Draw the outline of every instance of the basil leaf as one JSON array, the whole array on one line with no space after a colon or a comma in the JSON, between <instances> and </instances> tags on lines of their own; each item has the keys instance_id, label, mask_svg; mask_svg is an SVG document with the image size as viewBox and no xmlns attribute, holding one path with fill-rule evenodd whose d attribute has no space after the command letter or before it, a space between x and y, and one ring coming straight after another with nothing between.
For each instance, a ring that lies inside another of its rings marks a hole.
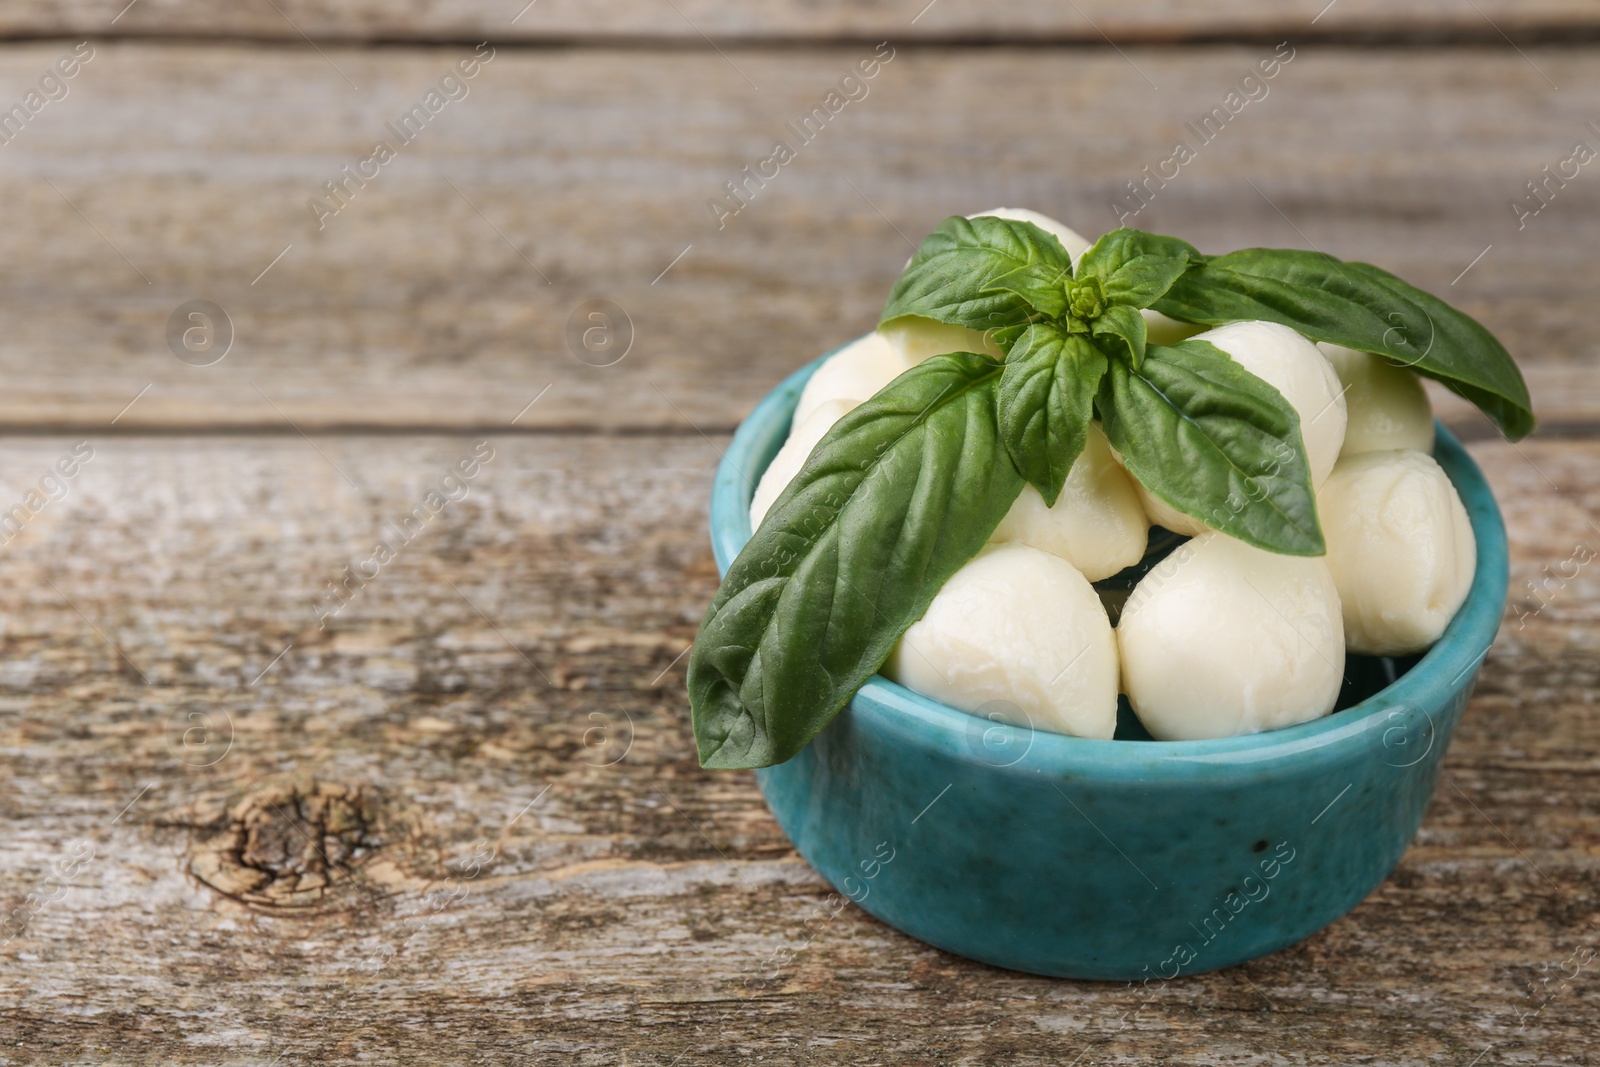
<instances>
[{"instance_id":1,"label":"basil leaf","mask_svg":"<svg viewBox=\"0 0 1600 1067\"><path fill-rule=\"evenodd\" d=\"M1033 324L1020 336L1008 356L999 386L997 405L1000 434L1014 466L1040 493L1047 505L1054 506L1070 468L1084 447L1096 392L1107 367L1107 358L1082 334L1067 335L1051 324Z\"/></svg>"},{"instance_id":2,"label":"basil leaf","mask_svg":"<svg viewBox=\"0 0 1600 1067\"><path fill-rule=\"evenodd\" d=\"M1129 361L1136 369L1144 359L1147 343L1147 327L1143 317L1138 309L1125 305L1112 305L1104 310L1090 325L1091 334L1100 345L1110 349L1119 357Z\"/></svg>"},{"instance_id":3,"label":"basil leaf","mask_svg":"<svg viewBox=\"0 0 1600 1067\"><path fill-rule=\"evenodd\" d=\"M1503 346L1480 323L1441 300L1376 267L1363 263L1345 263L1320 253L1295 250L1249 249L1209 259L1202 267L1184 274L1155 306L1161 312L1186 321L1210 324L1261 318L1287 325L1311 338L1378 354L1435 380L1480 407L1512 441L1528 435L1534 425L1531 402L1519 369Z\"/></svg>"},{"instance_id":4,"label":"basil leaf","mask_svg":"<svg viewBox=\"0 0 1600 1067\"><path fill-rule=\"evenodd\" d=\"M1173 346L1150 346L1139 369L1114 360L1101 386L1098 406L1104 430L1129 471L1154 495L1214 528L1260 548L1285 554L1313 556L1325 552L1297 413L1277 391L1209 343L1190 339Z\"/></svg>"},{"instance_id":5,"label":"basil leaf","mask_svg":"<svg viewBox=\"0 0 1600 1067\"><path fill-rule=\"evenodd\" d=\"M1178 239L1127 228L1121 228L1103 235L1078 263L1077 278L1091 277L1100 280L1107 302L1140 309L1148 307L1167 292L1177 279L1191 266L1203 262L1204 257L1191 245Z\"/></svg>"},{"instance_id":6,"label":"basil leaf","mask_svg":"<svg viewBox=\"0 0 1600 1067\"><path fill-rule=\"evenodd\" d=\"M1024 485L999 438L994 401L1003 366L981 355L958 353L933 357L912 368L833 425L729 569L694 643L687 673L694 729L701 765L720 768L760 767L788 760L828 723L887 658L896 640L922 614L945 581L981 549Z\"/></svg>"},{"instance_id":7,"label":"basil leaf","mask_svg":"<svg viewBox=\"0 0 1600 1067\"><path fill-rule=\"evenodd\" d=\"M1071 260L1057 238L1031 223L985 216L969 219L953 215L928 236L893 287L878 325L909 314L982 331L1018 325L1042 315L1057 317L1066 309L1063 282L1071 276Z\"/></svg>"}]
</instances>

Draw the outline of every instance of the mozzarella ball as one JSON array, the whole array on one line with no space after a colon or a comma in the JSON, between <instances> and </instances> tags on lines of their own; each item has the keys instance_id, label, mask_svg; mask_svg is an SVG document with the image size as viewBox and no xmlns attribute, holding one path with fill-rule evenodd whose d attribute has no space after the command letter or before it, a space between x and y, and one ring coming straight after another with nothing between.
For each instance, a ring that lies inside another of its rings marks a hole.
<instances>
[{"instance_id":1,"label":"mozzarella ball","mask_svg":"<svg viewBox=\"0 0 1600 1067\"><path fill-rule=\"evenodd\" d=\"M1185 536L1195 536L1211 531L1211 527L1202 521L1174 508L1148 490L1130 473L1140 504L1151 524ZM1113 455L1120 464L1122 457L1113 450Z\"/></svg>"},{"instance_id":2,"label":"mozzarella ball","mask_svg":"<svg viewBox=\"0 0 1600 1067\"><path fill-rule=\"evenodd\" d=\"M827 400L845 400L853 406L870 398L910 366L897 349L878 333L871 333L852 341L822 363L807 382L798 402L791 425L798 427Z\"/></svg>"},{"instance_id":3,"label":"mozzarella ball","mask_svg":"<svg viewBox=\"0 0 1600 1067\"><path fill-rule=\"evenodd\" d=\"M1319 509L1328 550L1326 558L1342 602L1346 639L1352 651L1376 655L1395 655L1422 651L1439 638L1466 598L1476 569L1476 542L1465 508L1447 475L1432 457L1416 450L1365 452L1341 460L1319 493Z\"/></svg>"},{"instance_id":4,"label":"mozzarella ball","mask_svg":"<svg viewBox=\"0 0 1600 1067\"><path fill-rule=\"evenodd\" d=\"M988 715L1019 726L1084 737L1111 739L1116 727L1118 672L1115 638L1105 611L1088 580L1066 560L1026 545L1009 544L986 548L947 581L921 619L908 629L883 667L883 674L917 692L970 713Z\"/></svg>"},{"instance_id":5,"label":"mozzarella ball","mask_svg":"<svg viewBox=\"0 0 1600 1067\"><path fill-rule=\"evenodd\" d=\"M991 537L991 543L1022 543L1066 559L1091 582L1101 580L1139 562L1146 550L1149 522L1141 506L1133 480L1116 460L1098 423L1091 423L1085 447L1071 468L1054 506L1048 508L1039 492L1028 484Z\"/></svg>"},{"instance_id":6,"label":"mozzarella ball","mask_svg":"<svg viewBox=\"0 0 1600 1067\"><path fill-rule=\"evenodd\" d=\"M1048 216L1026 209L1001 207L977 213L968 217L990 216L1008 220L1031 223L1056 237L1075 264L1092 245L1090 241L1062 223Z\"/></svg>"},{"instance_id":7,"label":"mozzarella ball","mask_svg":"<svg viewBox=\"0 0 1600 1067\"><path fill-rule=\"evenodd\" d=\"M996 359L1003 359L1006 353L984 333L964 327L949 325L922 317L906 316L879 327L878 334L892 346L908 366L918 364L935 355L957 352L970 352L988 355Z\"/></svg>"},{"instance_id":8,"label":"mozzarella ball","mask_svg":"<svg viewBox=\"0 0 1600 1067\"><path fill-rule=\"evenodd\" d=\"M1204 331L1206 327L1200 324L1189 323L1174 319L1152 309L1147 308L1140 311L1146 323L1147 335L1147 344L1169 346L1196 335Z\"/></svg>"},{"instance_id":9,"label":"mozzarella ball","mask_svg":"<svg viewBox=\"0 0 1600 1067\"><path fill-rule=\"evenodd\" d=\"M880 328L879 332L897 348L905 359L914 365L934 355L961 351L987 354L997 359L1004 359L1005 352L980 331L921 318L903 318ZM1001 207L977 213L967 217L991 216L1009 220L1029 222L1055 236L1075 263L1090 246L1090 242L1060 222L1042 214L1025 209Z\"/></svg>"},{"instance_id":10,"label":"mozzarella ball","mask_svg":"<svg viewBox=\"0 0 1600 1067\"><path fill-rule=\"evenodd\" d=\"M1321 559L1272 554L1213 531L1186 543L1142 579L1122 611L1117 630L1124 690L1144 727L1158 740L1192 740L1255 733L1315 719L1334 709L1344 672L1344 641L1338 595L1327 565Z\"/></svg>"},{"instance_id":11,"label":"mozzarella ball","mask_svg":"<svg viewBox=\"0 0 1600 1067\"><path fill-rule=\"evenodd\" d=\"M1141 504L1152 524L1182 535L1195 536L1209 531L1211 527L1199 520L1172 507L1136 482L1137 490Z\"/></svg>"},{"instance_id":12,"label":"mozzarella ball","mask_svg":"<svg viewBox=\"0 0 1600 1067\"><path fill-rule=\"evenodd\" d=\"M834 423L857 405L850 401L834 399L822 401L806 419L795 427L761 477L754 492L750 510L751 529L758 528L769 509L803 467L810 454Z\"/></svg>"},{"instance_id":13,"label":"mozzarella ball","mask_svg":"<svg viewBox=\"0 0 1600 1067\"><path fill-rule=\"evenodd\" d=\"M1006 354L981 331L940 323L926 318L906 317L881 327L879 331L911 365L935 355L961 351L986 354L1001 360ZM1055 219L1026 209L1001 207L977 213L967 217L991 216L1009 220L1029 222L1056 236L1075 264L1092 243Z\"/></svg>"},{"instance_id":14,"label":"mozzarella ball","mask_svg":"<svg viewBox=\"0 0 1600 1067\"><path fill-rule=\"evenodd\" d=\"M1329 360L1344 388L1348 420L1341 457L1365 452L1410 449L1431 454L1434 442L1434 423L1430 402L1421 382L1415 374L1376 355L1320 342L1318 346Z\"/></svg>"},{"instance_id":15,"label":"mozzarella ball","mask_svg":"<svg viewBox=\"0 0 1600 1067\"><path fill-rule=\"evenodd\" d=\"M1208 341L1254 375L1276 388L1298 413L1313 486L1321 485L1337 461L1344 437L1347 418L1341 384L1330 362L1315 345L1289 327L1262 321L1230 323L1195 335L1194 339ZM1140 486L1141 501L1153 522L1175 532L1192 535L1211 529L1207 524L1176 510Z\"/></svg>"},{"instance_id":16,"label":"mozzarella ball","mask_svg":"<svg viewBox=\"0 0 1600 1067\"><path fill-rule=\"evenodd\" d=\"M1290 327L1268 321L1231 323L1196 334L1194 339L1207 341L1230 356L1237 363L1278 390L1298 414L1314 486L1321 484L1331 471L1342 447L1347 419L1343 388L1331 363L1315 345Z\"/></svg>"}]
</instances>

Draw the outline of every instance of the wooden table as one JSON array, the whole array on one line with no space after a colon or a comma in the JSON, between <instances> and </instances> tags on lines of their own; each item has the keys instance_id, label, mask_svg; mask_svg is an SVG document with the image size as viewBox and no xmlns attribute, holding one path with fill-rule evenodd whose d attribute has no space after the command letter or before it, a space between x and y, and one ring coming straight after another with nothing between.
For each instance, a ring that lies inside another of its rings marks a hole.
<instances>
[{"instance_id":1,"label":"wooden table","mask_svg":"<svg viewBox=\"0 0 1600 1067\"><path fill-rule=\"evenodd\" d=\"M1590 1063L1599 1052L1600 585L1596 573L1600 390L1595 329L1600 163L1583 168L1521 222L1509 204L1600 132L1600 10L1579 0L1217 1L944 2L456 0L412 4L167 0L33 0L0 13L0 105L26 108L1 147L0 505L22 505L0 556L0 1064L553 1063L615 1064ZM1217 250L1256 244L1312 247L1381 264L1461 304L1506 339L1526 370L1544 429L1512 446L1460 403L1439 403L1496 486L1513 538L1513 600L1419 837L1392 878L1344 920L1277 956L1140 995L1123 985L1044 980L976 965L908 939L852 907L812 937L801 924L830 890L789 847L747 773L701 772L690 740L682 658L717 581L704 529L709 477L734 425L787 370L868 327L913 241L945 215L1012 203L1046 211L1091 234L1115 224L1111 201L1285 40L1294 56L1133 222ZM720 227L707 203L758 162L864 58L893 58ZM632 346L611 366L567 338L588 299L622 308ZM394 555L338 599L328 591L383 538ZM93 55L27 105L29 89L83 41ZM739 981L779 951L802 949L757 996ZM475 73L428 111L426 93L477 54ZM380 137L399 144L387 163L363 165ZM408 143L387 130L423 103ZM474 478L445 480L477 448ZM188 320L197 299L227 314Z\"/></svg>"}]
</instances>

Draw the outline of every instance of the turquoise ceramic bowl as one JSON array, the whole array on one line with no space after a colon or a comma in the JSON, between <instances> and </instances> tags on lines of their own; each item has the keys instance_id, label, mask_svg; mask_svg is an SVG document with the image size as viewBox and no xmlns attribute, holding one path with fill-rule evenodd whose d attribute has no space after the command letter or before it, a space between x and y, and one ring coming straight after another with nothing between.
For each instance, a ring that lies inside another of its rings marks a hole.
<instances>
[{"instance_id":1,"label":"turquoise ceramic bowl","mask_svg":"<svg viewBox=\"0 0 1600 1067\"><path fill-rule=\"evenodd\" d=\"M1211 741L1089 740L1016 728L962 713L876 676L807 748L787 763L755 772L771 809L795 847L838 891L893 927L948 951L1007 968L1048 975L1095 979L1168 979L1236 964L1293 944L1343 916L1392 872L1421 823L1444 753L1501 619L1508 582L1505 531L1489 486L1459 443L1440 426L1435 454L1465 502L1478 541L1478 566L1470 595L1441 640L1421 658L1403 663L1352 658L1352 675L1368 677L1367 698L1314 722L1263 734ZM724 572L751 534L747 511L756 480L785 439L800 390L821 359L792 375L760 404L737 432L715 477L710 528L718 567ZM1118 738L1141 735L1128 715Z\"/></svg>"}]
</instances>

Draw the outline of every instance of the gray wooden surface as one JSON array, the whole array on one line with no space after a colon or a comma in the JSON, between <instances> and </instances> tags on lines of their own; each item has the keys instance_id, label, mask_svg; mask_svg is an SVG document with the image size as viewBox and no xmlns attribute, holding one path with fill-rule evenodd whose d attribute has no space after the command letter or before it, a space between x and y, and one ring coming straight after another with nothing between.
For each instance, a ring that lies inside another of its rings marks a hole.
<instances>
[{"instance_id":1,"label":"gray wooden surface","mask_svg":"<svg viewBox=\"0 0 1600 1067\"><path fill-rule=\"evenodd\" d=\"M277 4L317 45L284 31L274 5L139 2L112 25L118 4L9 5L0 50L0 102L17 99L88 34L96 55L1 151L0 504L20 503L79 441L94 452L0 551L0 1064L536 1063L639 1064L1545 1063L1592 1062L1600 1015L1589 951L1599 949L1600 587L1587 565L1600 538L1592 252L1600 235L1596 177L1586 169L1520 230L1506 203L1600 119L1592 4L1334 4L1259 4L1011 5L994 16L1008 34L1080 38L1083 13L1114 31L1119 47L917 45L917 34L971 41L993 22L976 3L865 5L676 5L726 43L723 56L674 24L673 5L537 3L520 18L489 4ZM1467 307L1503 335L1525 368L1547 431L1512 447L1462 406L1443 407L1495 484L1513 540L1513 599L1421 833L1394 876L1345 919L1283 954L1139 995L1122 985L1034 979L948 957L849 908L808 942L803 923L830 890L791 850L746 774L701 772L693 759L680 659L716 583L703 520L711 473L732 427L787 370L866 327L913 240L948 213L1031 205L1090 232L1113 224L1107 199L1225 93L1295 19L1311 42L1135 222L1216 249L1259 243L1318 248L1383 264ZM720 231L704 204L885 36L905 44L857 100ZM304 204L461 58L479 34L500 41L494 60L320 232ZM494 458L347 606L326 620L325 588L482 441ZM590 297L615 301L633 320L634 347L612 367L580 362L563 336L573 309ZM180 363L166 338L173 309L194 298L221 304L234 324L234 347L214 366ZM1462 27L1487 15L1515 35L1571 28L1566 42L1482 42ZM750 997L740 982L779 950L803 948L768 990ZM517 34L595 41L561 49L505 45ZM1144 45L1236 35L1248 44ZM1418 48L1419 32L1472 39Z\"/></svg>"},{"instance_id":2,"label":"gray wooden surface","mask_svg":"<svg viewBox=\"0 0 1600 1067\"><path fill-rule=\"evenodd\" d=\"M146 384L151 388L118 427L492 426L513 417L510 397L554 383L552 395L517 424L545 428L730 428L787 369L871 327L908 245L949 213L1031 204L1093 235L1116 224L1111 197L1153 165L1272 48L1263 46L1087 51L905 48L806 146L788 131L871 47L683 52L500 50L478 76L322 227L306 203L360 159L470 48L366 49L102 43L69 87L0 152L0 182L12 255L1 266L0 419L13 426L51 427L108 421ZM1132 222L1219 251L1256 244L1308 247L1373 261L1454 299L1516 344L1541 413L1550 423L1589 422L1598 412L1588 269L1600 239L1600 187L1584 172L1520 229L1507 203L1583 137L1600 146L1600 66L1589 49L1374 51L1305 47ZM197 297L218 303L233 320L234 350L214 367L192 367L171 357L164 332L175 307ZM623 362L600 370L572 358L565 327L582 300L609 298L631 317L635 344ZM706 204L780 138L796 141L797 157L720 228ZM42 42L0 50L0 89L17 98L67 46ZM1013 117L997 122L990 103L1002 85ZM1477 417L1455 406L1446 417L1467 426Z\"/></svg>"},{"instance_id":3,"label":"gray wooden surface","mask_svg":"<svg viewBox=\"0 0 1600 1067\"><path fill-rule=\"evenodd\" d=\"M1015 0L1002 4L971 0L772 0L734 4L718 0L424 0L390 4L377 0L241 0L223 5L186 0L14 0L0 15L0 31L17 37L85 33L128 36L242 37L285 40L435 41L442 38L544 41L622 39L652 44L701 42L706 37L727 40L823 41L845 37L895 38L968 42L1019 38L1028 42L1183 41L1293 34L1339 39L1480 40L1500 46L1507 36L1520 41L1590 34L1600 25L1600 12L1584 0L1280 0L1215 0L1201 5L1172 0Z\"/></svg>"}]
</instances>

